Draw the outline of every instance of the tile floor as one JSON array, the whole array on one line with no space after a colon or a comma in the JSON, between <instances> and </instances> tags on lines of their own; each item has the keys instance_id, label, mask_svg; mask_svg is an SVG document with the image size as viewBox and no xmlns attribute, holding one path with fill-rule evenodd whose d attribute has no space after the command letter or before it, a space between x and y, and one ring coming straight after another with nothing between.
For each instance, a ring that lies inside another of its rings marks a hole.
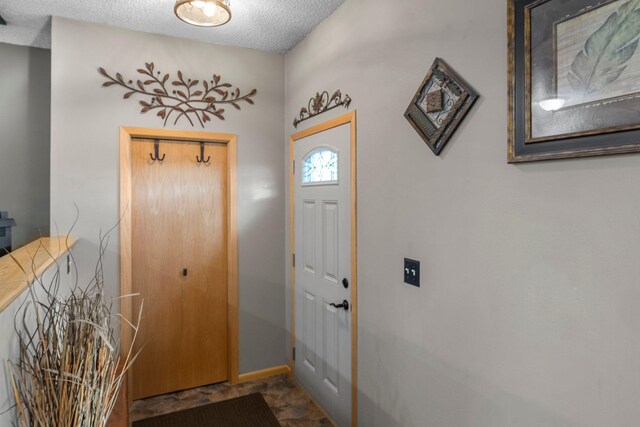
<instances>
[{"instance_id":1,"label":"tile floor","mask_svg":"<svg viewBox=\"0 0 640 427\"><path fill-rule=\"evenodd\" d=\"M332 426L331 422L325 417L323 413L310 399L304 390L303 390L285 375L281 375L261 380L253 381L233 386L228 383L217 384L150 398L133 402L130 413L131 422L167 413L204 405L257 392L262 393L266 401L283 427L309 427Z\"/></svg>"}]
</instances>

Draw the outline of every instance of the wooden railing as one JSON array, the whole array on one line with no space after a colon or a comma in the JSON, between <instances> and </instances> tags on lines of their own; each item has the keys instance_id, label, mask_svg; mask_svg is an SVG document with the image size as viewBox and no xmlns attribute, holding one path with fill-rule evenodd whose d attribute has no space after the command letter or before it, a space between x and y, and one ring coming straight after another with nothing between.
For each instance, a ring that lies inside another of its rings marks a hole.
<instances>
[{"instance_id":1,"label":"wooden railing","mask_svg":"<svg viewBox=\"0 0 640 427\"><path fill-rule=\"evenodd\" d=\"M76 239L69 236L43 237L0 258L0 312L4 309L20 295L27 287L31 283L64 254L76 243Z\"/></svg>"}]
</instances>

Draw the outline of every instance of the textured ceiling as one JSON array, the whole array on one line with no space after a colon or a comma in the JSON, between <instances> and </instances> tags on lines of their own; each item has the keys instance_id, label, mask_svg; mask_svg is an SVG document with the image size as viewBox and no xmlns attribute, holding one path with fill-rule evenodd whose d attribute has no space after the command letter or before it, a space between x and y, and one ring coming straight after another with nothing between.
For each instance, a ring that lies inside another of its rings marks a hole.
<instances>
[{"instance_id":1,"label":"textured ceiling","mask_svg":"<svg viewBox=\"0 0 640 427\"><path fill-rule=\"evenodd\" d=\"M0 0L0 14L8 21L8 26L0 26L0 42L49 48L51 43L50 28L50 15L147 32L163 34L218 44L247 47L273 52L285 52L297 44L318 24L333 12L345 0L231 0L232 20L222 27L206 28L195 27L178 20L173 13L174 0Z\"/></svg>"}]
</instances>

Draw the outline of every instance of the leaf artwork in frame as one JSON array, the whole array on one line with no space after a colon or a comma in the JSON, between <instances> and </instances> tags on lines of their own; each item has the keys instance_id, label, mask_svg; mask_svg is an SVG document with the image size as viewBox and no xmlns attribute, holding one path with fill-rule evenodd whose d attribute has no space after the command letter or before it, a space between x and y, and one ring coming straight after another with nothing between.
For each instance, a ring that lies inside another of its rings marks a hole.
<instances>
[{"instance_id":1,"label":"leaf artwork in frame","mask_svg":"<svg viewBox=\"0 0 640 427\"><path fill-rule=\"evenodd\" d=\"M510 163L635 152L640 150L640 6L640 0L508 0L509 71L509 126L508 159Z\"/></svg>"},{"instance_id":2,"label":"leaf artwork in frame","mask_svg":"<svg viewBox=\"0 0 640 427\"><path fill-rule=\"evenodd\" d=\"M108 80L101 86L106 87L117 85L127 89L122 98L127 99L134 95L142 95L143 99L139 101L141 107L141 114L157 110L156 115L162 119L165 127L172 117L174 126L184 117L193 127L197 123L202 127L214 117L225 121L225 108L220 108L228 104L237 110L241 110L241 103L253 104L258 90L254 89L243 95L239 88L234 88L230 83L222 82L221 75L213 74L211 78L202 80L186 78L182 72L178 70L176 79L171 80L169 73L163 73L155 68L155 63L145 63L145 67L136 70L142 77L136 80L126 79L119 73L111 75L102 67L98 68L99 73Z\"/></svg>"},{"instance_id":3,"label":"leaf artwork in frame","mask_svg":"<svg viewBox=\"0 0 640 427\"><path fill-rule=\"evenodd\" d=\"M618 10L611 14L602 26L588 38L584 45L584 49L579 52L572 64L568 77L571 86L576 92L588 95L601 90L618 79L627 67L627 63L637 51L640 35L640 11L638 7L640 0L631 0L621 6Z\"/></svg>"}]
</instances>

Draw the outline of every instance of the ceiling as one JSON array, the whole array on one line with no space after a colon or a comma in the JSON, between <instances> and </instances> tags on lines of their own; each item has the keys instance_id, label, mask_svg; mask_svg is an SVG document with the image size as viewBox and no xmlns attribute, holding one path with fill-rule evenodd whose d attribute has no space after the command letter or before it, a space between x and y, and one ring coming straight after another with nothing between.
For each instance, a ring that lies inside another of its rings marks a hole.
<instances>
[{"instance_id":1,"label":"ceiling","mask_svg":"<svg viewBox=\"0 0 640 427\"><path fill-rule=\"evenodd\" d=\"M0 26L0 42L47 48L51 46L50 15L141 31L191 39L210 43L246 47L272 52L286 52L297 44L317 25L334 11L345 0L231 0L232 20L224 26L211 28L200 28L184 23L176 18L173 11L175 0L0 0L0 14L7 22L8 26Z\"/></svg>"}]
</instances>

